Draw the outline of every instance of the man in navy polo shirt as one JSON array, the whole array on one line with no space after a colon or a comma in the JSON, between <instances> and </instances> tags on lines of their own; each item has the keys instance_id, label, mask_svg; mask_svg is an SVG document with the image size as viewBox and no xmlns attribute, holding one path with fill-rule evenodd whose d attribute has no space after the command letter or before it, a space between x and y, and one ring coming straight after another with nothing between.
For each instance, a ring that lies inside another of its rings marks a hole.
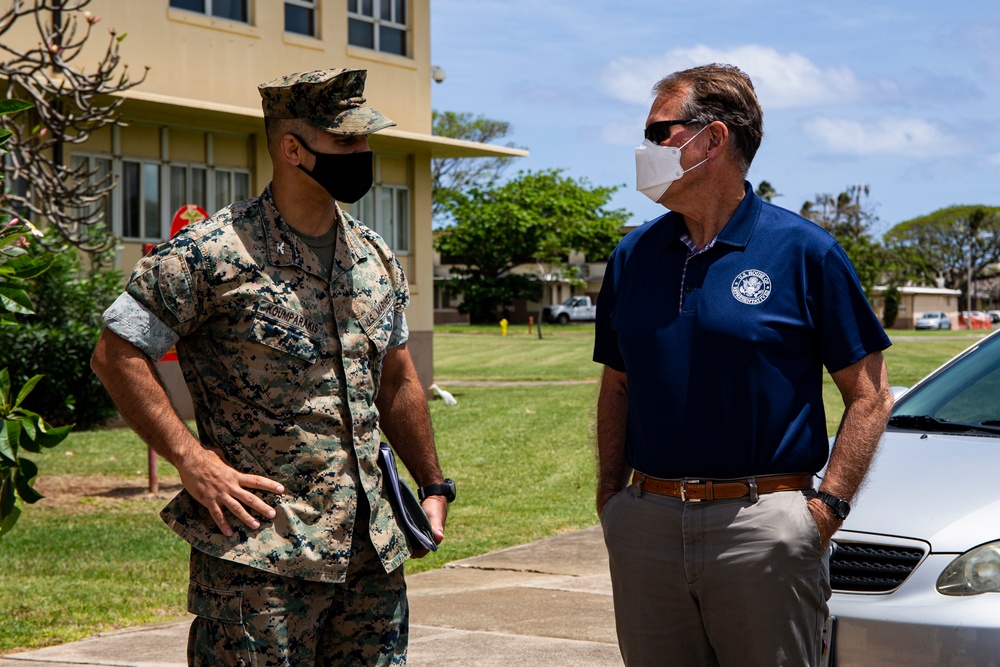
<instances>
[{"instance_id":1,"label":"man in navy polo shirt","mask_svg":"<svg viewBox=\"0 0 1000 667\"><path fill-rule=\"evenodd\" d=\"M642 145L636 149L637 188L670 211L625 236L610 258L599 300L594 360L605 365L598 405L599 476L597 502L609 554L620 649L627 665L812 665L818 663L829 594L828 545L865 475L888 418L892 401L881 351L891 344L867 301L848 258L834 239L814 223L759 199L744 179L763 135L762 113L749 78L735 66L711 65L672 74L657 83ZM815 473L827 463L828 445L822 393L823 367L830 372L845 402L845 413L819 490L813 490Z\"/></svg>"}]
</instances>

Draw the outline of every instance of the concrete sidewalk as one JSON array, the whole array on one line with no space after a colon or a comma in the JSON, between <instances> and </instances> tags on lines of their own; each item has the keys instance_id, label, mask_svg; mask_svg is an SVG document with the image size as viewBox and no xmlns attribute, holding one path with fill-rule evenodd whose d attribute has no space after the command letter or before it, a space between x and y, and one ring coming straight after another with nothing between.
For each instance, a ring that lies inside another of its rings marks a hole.
<instances>
[{"instance_id":1,"label":"concrete sidewalk","mask_svg":"<svg viewBox=\"0 0 1000 667\"><path fill-rule=\"evenodd\" d=\"M407 577L411 610L409 665L417 667L465 667L536 666L610 667L622 665L616 642L607 555L599 526L490 554L450 563L443 568ZM0 657L0 667L67 667L71 666L184 667L188 620L104 634L65 645Z\"/></svg>"}]
</instances>

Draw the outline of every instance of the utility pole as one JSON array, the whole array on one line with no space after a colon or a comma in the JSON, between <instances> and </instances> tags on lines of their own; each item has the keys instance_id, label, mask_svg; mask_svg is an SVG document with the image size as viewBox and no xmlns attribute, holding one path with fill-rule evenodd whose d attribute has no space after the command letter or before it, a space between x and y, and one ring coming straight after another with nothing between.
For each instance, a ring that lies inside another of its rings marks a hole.
<instances>
[{"instance_id":1,"label":"utility pole","mask_svg":"<svg viewBox=\"0 0 1000 667\"><path fill-rule=\"evenodd\" d=\"M967 286L967 329L972 329L972 292L973 286L972 282L973 270L971 252L970 248L968 263Z\"/></svg>"}]
</instances>

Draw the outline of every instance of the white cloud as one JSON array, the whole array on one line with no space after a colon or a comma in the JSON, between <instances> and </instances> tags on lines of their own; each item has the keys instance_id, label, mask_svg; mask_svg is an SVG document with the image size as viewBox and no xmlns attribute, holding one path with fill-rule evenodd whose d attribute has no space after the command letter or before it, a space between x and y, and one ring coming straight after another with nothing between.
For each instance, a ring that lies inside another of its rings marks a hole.
<instances>
[{"instance_id":1,"label":"white cloud","mask_svg":"<svg viewBox=\"0 0 1000 667\"><path fill-rule=\"evenodd\" d=\"M718 62L736 65L750 76L765 111L769 109L803 107L847 103L860 98L862 86L848 67L820 68L803 55L794 52L783 54L772 48L751 44L728 49L716 49L703 45L672 50L656 58L619 57L611 61L603 72L602 79L613 97L621 101L638 104L648 103L652 86L662 77L672 72L707 63Z\"/></svg>"},{"instance_id":2,"label":"white cloud","mask_svg":"<svg viewBox=\"0 0 1000 667\"><path fill-rule=\"evenodd\" d=\"M642 129L644 125L644 118L634 123L629 123L614 121L605 124L598 129L598 138L603 142L613 145L638 145L642 140Z\"/></svg>"},{"instance_id":3,"label":"white cloud","mask_svg":"<svg viewBox=\"0 0 1000 667\"><path fill-rule=\"evenodd\" d=\"M874 123L865 123L854 120L825 117L816 117L803 122L806 132L819 140L831 151L838 154L861 156L880 155L893 155L909 157L917 157L955 155L963 152L963 142L959 138L949 135L940 125L916 118L902 118L884 119Z\"/></svg>"}]
</instances>

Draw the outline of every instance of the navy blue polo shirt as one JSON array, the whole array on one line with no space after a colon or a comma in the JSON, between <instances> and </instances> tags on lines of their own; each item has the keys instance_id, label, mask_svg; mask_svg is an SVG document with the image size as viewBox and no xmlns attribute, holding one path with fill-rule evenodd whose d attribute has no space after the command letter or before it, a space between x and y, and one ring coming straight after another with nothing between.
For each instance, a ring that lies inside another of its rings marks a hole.
<instances>
[{"instance_id":1,"label":"navy blue polo shirt","mask_svg":"<svg viewBox=\"0 0 1000 667\"><path fill-rule=\"evenodd\" d=\"M670 212L625 235L610 258L598 302L594 360L628 375L627 464L644 473L663 478L700 477L727 478L821 470L829 454L822 394L823 367L835 372L891 344L865 297L852 265L836 240L816 224L758 198L747 182L745 197L711 249L695 256L680 238L686 231L682 216Z\"/></svg>"}]
</instances>

